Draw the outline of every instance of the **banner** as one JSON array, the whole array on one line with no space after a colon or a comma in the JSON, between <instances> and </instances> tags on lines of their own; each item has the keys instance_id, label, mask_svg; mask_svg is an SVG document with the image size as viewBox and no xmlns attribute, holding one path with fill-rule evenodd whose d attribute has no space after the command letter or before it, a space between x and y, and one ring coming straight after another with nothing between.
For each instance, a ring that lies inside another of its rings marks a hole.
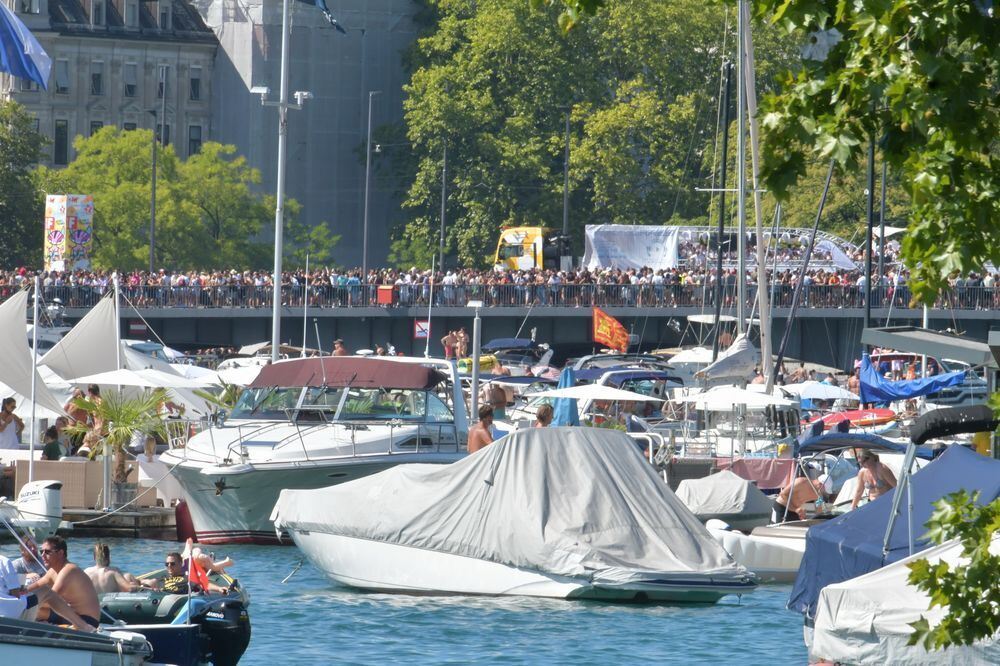
<instances>
[{"instance_id":1,"label":"banner","mask_svg":"<svg viewBox=\"0 0 1000 666\"><path fill-rule=\"evenodd\" d=\"M627 330L618 320L602 311L600 308L594 307L592 325L594 342L606 345L623 353L627 352L629 341L629 336Z\"/></svg>"},{"instance_id":2,"label":"banner","mask_svg":"<svg viewBox=\"0 0 1000 666\"><path fill-rule=\"evenodd\" d=\"M589 270L601 268L638 269L647 267L657 270L675 268L678 264L679 227L648 225L587 225L585 233L586 241L583 266Z\"/></svg>"},{"instance_id":3,"label":"banner","mask_svg":"<svg viewBox=\"0 0 1000 666\"><path fill-rule=\"evenodd\" d=\"M93 197L89 195L48 195L46 199L44 233L44 271L69 271L91 268L90 260L93 242Z\"/></svg>"}]
</instances>

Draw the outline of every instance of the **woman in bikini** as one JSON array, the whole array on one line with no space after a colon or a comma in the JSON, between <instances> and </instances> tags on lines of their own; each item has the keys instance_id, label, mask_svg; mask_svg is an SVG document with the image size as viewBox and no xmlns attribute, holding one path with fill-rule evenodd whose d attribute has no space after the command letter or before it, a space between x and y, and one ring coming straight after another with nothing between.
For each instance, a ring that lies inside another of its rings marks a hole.
<instances>
[{"instance_id":1,"label":"woman in bikini","mask_svg":"<svg viewBox=\"0 0 1000 666\"><path fill-rule=\"evenodd\" d=\"M864 449L858 455L858 462L861 468L858 474L854 497L851 509L857 508L862 502L870 502L896 486L897 482L893 472L885 465L880 462L877 455Z\"/></svg>"}]
</instances>

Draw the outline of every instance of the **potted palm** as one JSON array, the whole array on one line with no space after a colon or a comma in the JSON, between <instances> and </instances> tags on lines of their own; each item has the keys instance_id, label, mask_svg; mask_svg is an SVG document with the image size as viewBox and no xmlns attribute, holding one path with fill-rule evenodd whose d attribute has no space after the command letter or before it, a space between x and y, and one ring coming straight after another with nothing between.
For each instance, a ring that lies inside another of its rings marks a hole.
<instances>
[{"instance_id":1,"label":"potted palm","mask_svg":"<svg viewBox=\"0 0 1000 666\"><path fill-rule=\"evenodd\" d=\"M167 392L163 389L145 390L137 395L110 389L99 398L79 397L72 401L75 406L87 412L89 425L81 422L66 429L72 434L86 434L97 426L101 426L97 433L100 443L91 453L91 457L99 452L105 454L104 506L111 507L111 481L115 486L113 495L118 501L114 503L121 506L134 498L135 487L128 485L127 448L136 432L166 438L166 428L160 413L161 406L167 399ZM110 471L108 463L114 457L114 472Z\"/></svg>"}]
</instances>

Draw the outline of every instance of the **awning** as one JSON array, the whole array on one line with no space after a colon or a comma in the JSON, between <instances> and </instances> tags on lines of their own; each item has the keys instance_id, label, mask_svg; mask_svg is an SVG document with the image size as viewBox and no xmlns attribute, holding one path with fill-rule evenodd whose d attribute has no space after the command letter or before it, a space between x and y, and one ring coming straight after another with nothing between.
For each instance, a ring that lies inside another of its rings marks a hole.
<instances>
[{"instance_id":1,"label":"awning","mask_svg":"<svg viewBox=\"0 0 1000 666\"><path fill-rule=\"evenodd\" d=\"M912 326L869 328L862 332L861 343L891 349L930 356L939 359L952 359L976 366L998 367L997 361L991 352L989 344L966 337Z\"/></svg>"}]
</instances>

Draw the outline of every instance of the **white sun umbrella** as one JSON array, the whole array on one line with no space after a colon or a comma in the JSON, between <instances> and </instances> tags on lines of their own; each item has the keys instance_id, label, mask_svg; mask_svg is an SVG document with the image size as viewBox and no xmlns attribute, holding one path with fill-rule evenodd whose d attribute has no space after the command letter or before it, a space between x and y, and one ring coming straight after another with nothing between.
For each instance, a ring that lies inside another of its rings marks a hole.
<instances>
[{"instance_id":1,"label":"white sun umbrella","mask_svg":"<svg viewBox=\"0 0 1000 666\"><path fill-rule=\"evenodd\" d=\"M844 388L823 382L813 381L807 381L802 383L782 385L784 390L797 395L802 399L833 400L843 399L848 400L860 400L859 396Z\"/></svg>"},{"instance_id":2,"label":"white sun umbrella","mask_svg":"<svg viewBox=\"0 0 1000 666\"><path fill-rule=\"evenodd\" d=\"M748 410L758 410L770 407L783 407L796 405L795 401L764 393L760 393L731 386L720 386L701 393L694 394L674 399L673 402L691 404L697 409L706 411L731 412L739 405L745 405Z\"/></svg>"},{"instance_id":3,"label":"white sun umbrella","mask_svg":"<svg viewBox=\"0 0 1000 666\"><path fill-rule=\"evenodd\" d=\"M567 398L580 400L621 401L641 402L650 401L663 402L662 398L644 395L639 393L619 389L609 386L590 384L586 384L565 388L556 389L530 394L530 398L542 397L557 398Z\"/></svg>"},{"instance_id":4,"label":"white sun umbrella","mask_svg":"<svg viewBox=\"0 0 1000 666\"><path fill-rule=\"evenodd\" d=\"M151 369L136 370L122 369L104 372L68 380L72 384L82 385L87 384L95 384L105 386L124 386L150 388L201 388L207 385L203 380L193 380Z\"/></svg>"}]
</instances>

